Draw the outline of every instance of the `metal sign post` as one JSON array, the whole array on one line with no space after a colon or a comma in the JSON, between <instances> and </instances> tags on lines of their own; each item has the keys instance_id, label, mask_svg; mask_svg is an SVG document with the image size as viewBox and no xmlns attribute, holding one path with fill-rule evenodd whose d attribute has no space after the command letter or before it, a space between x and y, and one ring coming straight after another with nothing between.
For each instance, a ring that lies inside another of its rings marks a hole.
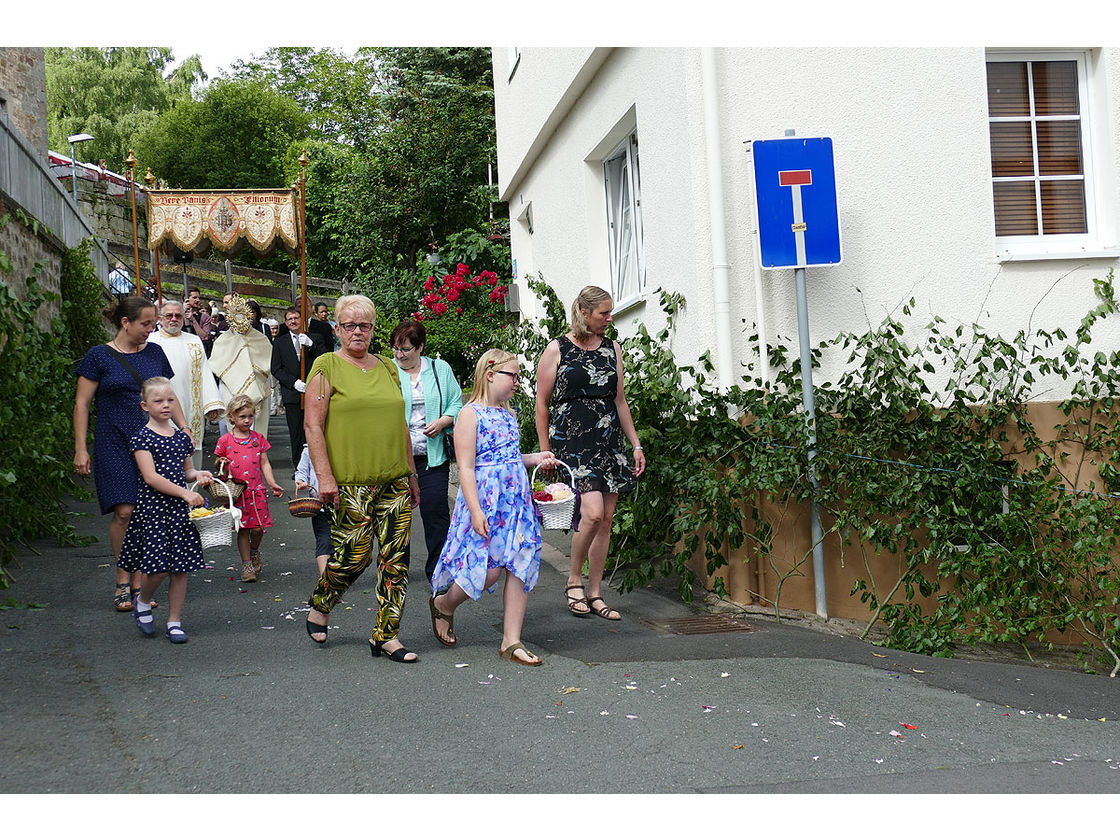
<instances>
[{"instance_id":1,"label":"metal sign post","mask_svg":"<svg viewBox=\"0 0 1120 840\"><path fill-rule=\"evenodd\" d=\"M811 502L811 525L816 611L820 617L827 618L823 541L818 498L819 485L814 463L817 452L815 401L813 391L805 267L835 265L841 262L840 234L831 138L788 138L779 140L755 141L753 147L760 264L765 269L795 269L803 400L806 421L808 474L813 491Z\"/></svg>"}]
</instances>

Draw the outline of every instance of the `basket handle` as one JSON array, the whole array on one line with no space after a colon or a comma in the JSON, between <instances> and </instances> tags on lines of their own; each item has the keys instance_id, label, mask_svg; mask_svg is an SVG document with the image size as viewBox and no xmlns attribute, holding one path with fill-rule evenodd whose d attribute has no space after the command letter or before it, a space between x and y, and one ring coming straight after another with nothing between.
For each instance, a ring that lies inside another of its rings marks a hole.
<instances>
[{"instance_id":1,"label":"basket handle","mask_svg":"<svg viewBox=\"0 0 1120 840\"><path fill-rule=\"evenodd\" d=\"M315 499L319 498L317 493L312 494L310 484L307 487L308 494L305 498ZM295 494L292 500L299 500L300 487L295 489Z\"/></svg>"},{"instance_id":2,"label":"basket handle","mask_svg":"<svg viewBox=\"0 0 1120 840\"><path fill-rule=\"evenodd\" d=\"M215 478L227 476L226 470L228 469L229 459L220 456L215 459L215 470L214 472Z\"/></svg>"},{"instance_id":3,"label":"basket handle","mask_svg":"<svg viewBox=\"0 0 1120 840\"><path fill-rule=\"evenodd\" d=\"M566 469L569 474L569 483L574 489L575 485L574 474L570 467L564 462L556 459L558 464ZM530 486L536 479L536 475L541 466L537 465L534 468L530 478ZM553 469L551 466L549 469Z\"/></svg>"},{"instance_id":4,"label":"basket handle","mask_svg":"<svg viewBox=\"0 0 1120 840\"><path fill-rule=\"evenodd\" d=\"M221 485L225 491L229 500L229 504L232 509L233 505L233 498L230 490L227 484L215 476L211 480ZM193 491L200 485L197 481L192 483L188 489Z\"/></svg>"}]
</instances>

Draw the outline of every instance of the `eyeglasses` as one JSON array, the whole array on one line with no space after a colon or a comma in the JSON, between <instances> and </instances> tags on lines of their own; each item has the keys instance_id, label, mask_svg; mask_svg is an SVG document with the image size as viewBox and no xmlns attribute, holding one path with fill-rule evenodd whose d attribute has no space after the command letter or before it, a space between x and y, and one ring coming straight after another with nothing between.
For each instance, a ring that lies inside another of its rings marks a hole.
<instances>
[{"instance_id":1,"label":"eyeglasses","mask_svg":"<svg viewBox=\"0 0 1120 840\"><path fill-rule=\"evenodd\" d=\"M406 354L413 351L416 347L401 347L393 347L392 349L394 353L402 354Z\"/></svg>"},{"instance_id":2,"label":"eyeglasses","mask_svg":"<svg viewBox=\"0 0 1120 840\"><path fill-rule=\"evenodd\" d=\"M368 322L360 322L358 323L343 323L339 324L340 328L346 333L362 332L363 333L370 333L373 328L373 324Z\"/></svg>"},{"instance_id":3,"label":"eyeglasses","mask_svg":"<svg viewBox=\"0 0 1120 840\"><path fill-rule=\"evenodd\" d=\"M508 376L512 378L514 382L519 382L520 374L516 372L512 372L501 370L500 370L494 372L501 374Z\"/></svg>"},{"instance_id":4,"label":"eyeglasses","mask_svg":"<svg viewBox=\"0 0 1120 840\"><path fill-rule=\"evenodd\" d=\"M167 320L181 320L184 316L181 314L166 314L162 317Z\"/></svg>"}]
</instances>

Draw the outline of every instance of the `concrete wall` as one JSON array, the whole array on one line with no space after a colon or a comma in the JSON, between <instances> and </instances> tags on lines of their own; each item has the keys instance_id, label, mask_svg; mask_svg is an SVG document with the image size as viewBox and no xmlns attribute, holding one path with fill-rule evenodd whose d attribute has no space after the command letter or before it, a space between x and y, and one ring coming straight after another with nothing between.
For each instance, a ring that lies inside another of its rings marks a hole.
<instances>
[{"instance_id":1,"label":"concrete wall","mask_svg":"<svg viewBox=\"0 0 1120 840\"><path fill-rule=\"evenodd\" d=\"M758 359L748 339L756 322L753 188L749 140L778 138L790 127L800 136L830 136L834 140L844 254L842 266L808 270L810 339L815 344L846 331L863 331L915 297L914 315L906 321L916 336L933 315L1010 335L1029 327L1074 326L1095 302L1091 281L1118 265L1120 245L1120 49L1090 50L1090 113L1098 211L1096 243L1072 256L1010 261L994 235L985 78L985 50L978 48L929 49L717 49L716 62L731 289L732 363L737 372ZM648 293L660 287L686 295L676 347L680 360L689 362L714 345L711 238L699 50L682 48L524 49L511 79L506 48L493 49L501 194L510 206L513 254L520 275L541 272L568 303L587 282L610 288L601 159L629 128L638 132ZM797 350L797 328L793 271L760 272L762 304L769 336ZM663 320L652 295L616 318L624 336L640 318L654 330ZM1037 389L1041 399L1065 397L1069 385L1043 381ZM1120 344L1120 326L1105 325L1098 338L1105 348ZM835 375L840 360L826 358L821 378ZM529 235L523 213L532 207L534 233ZM522 294L524 310L534 316L531 295Z\"/></svg>"}]
</instances>

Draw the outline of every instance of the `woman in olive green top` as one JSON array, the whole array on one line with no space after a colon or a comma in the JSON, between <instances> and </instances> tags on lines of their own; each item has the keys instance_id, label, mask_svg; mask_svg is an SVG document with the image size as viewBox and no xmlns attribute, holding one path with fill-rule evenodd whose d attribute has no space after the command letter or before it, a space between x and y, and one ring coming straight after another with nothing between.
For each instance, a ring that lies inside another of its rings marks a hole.
<instances>
[{"instance_id":1,"label":"woman in olive green top","mask_svg":"<svg viewBox=\"0 0 1120 840\"><path fill-rule=\"evenodd\" d=\"M373 560L373 540L378 542L377 620L369 644L373 657L384 653L393 661L411 663L419 659L397 639L407 586L412 507L419 503L419 490L396 365L368 353L376 314L373 302L363 295L348 295L337 300L335 311L340 350L317 357L308 376L305 403L305 429L310 458L318 478L320 498L331 515L332 555L310 599L306 631L314 642L326 643L328 613Z\"/></svg>"}]
</instances>

